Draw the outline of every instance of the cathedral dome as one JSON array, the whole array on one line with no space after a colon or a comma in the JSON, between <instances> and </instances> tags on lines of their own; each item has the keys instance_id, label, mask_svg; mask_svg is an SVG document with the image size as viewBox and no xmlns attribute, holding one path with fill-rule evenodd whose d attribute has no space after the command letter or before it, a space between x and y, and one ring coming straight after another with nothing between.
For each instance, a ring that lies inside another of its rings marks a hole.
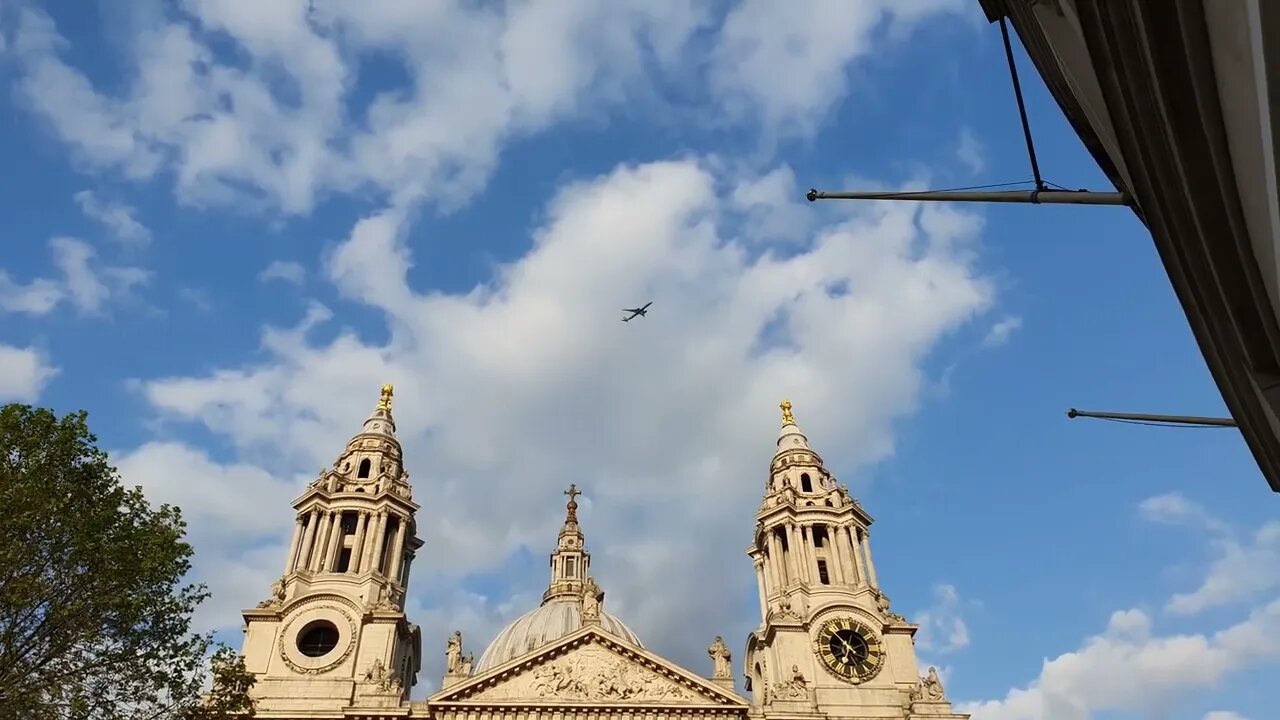
<instances>
[{"instance_id":1,"label":"cathedral dome","mask_svg":"<svg viewBox=\"0 0 1280 720\"><path fill-rule=\"evenodd\" d=\"M479 673L501 665L553 642L578 630L584 626L581 602L571 597L556 597L518 618L499 633L481 656L475 670ZM601 629L642 648L640 640L624 623L614 616L602 610L598 616Z\"/></svg>"}]
</instances>

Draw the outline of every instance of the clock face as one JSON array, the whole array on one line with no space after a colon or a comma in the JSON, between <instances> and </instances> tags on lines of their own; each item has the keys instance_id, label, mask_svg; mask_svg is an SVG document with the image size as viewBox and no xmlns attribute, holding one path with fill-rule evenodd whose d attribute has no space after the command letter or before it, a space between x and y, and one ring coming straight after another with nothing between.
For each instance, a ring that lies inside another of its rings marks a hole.
<instances>
[{"instance_id":1,"label":"clock face","mask_svg":"<svg viewBox=\"0 0 1280 720\"><path fill-rule=\"evenodd\" d=\"M884 654L883 646L874 631L866 625L846 616L826 621L818 630L815 649L824 666L832 673L843 680L856 683L863 682L875 676L883 666Z\"/></svg>"}]
</instances>

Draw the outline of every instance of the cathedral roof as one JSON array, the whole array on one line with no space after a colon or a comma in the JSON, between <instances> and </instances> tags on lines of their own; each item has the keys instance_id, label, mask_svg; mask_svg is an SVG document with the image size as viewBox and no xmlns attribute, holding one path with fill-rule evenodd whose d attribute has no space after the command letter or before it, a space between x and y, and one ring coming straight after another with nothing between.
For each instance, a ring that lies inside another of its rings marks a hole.
<instances>
[{"instance_id":1,"label":"cathedral roof","mask_svg":"<svg viewBox=\"0 0 1280 720\"><path fill-rule=\"evenodd\" d=\"M554 642L584 627L581 603L575 598L557 597L518 618L499 633L482 655L476 667L477 673L493 668ZM607 612L601 611L599 617L601 629L638 647L643 647L637 636L620 620Z\"/></svg>"},{"instance_id":2,"label":"cathedral roof","mask_svg":"<svg viewBox=\"0 0 1280 720\"><path fill-rule=\"evenodd\" d=\"M578 521L576 497L581 494L574 484L565 493L568 497L565 522L559 533L556 550L551 553L551 579L540 606L517 619L498 634L482 655L475 672L482 672L534 651L590 625L598 625L602 630L639 647L643 647L636 635L616 617L602 610L604 593L595 582L590 571L590 555L585 548L585 538ZM590 614L584 612L584 602L591 602Z\"/></svg>"}]
</instances>

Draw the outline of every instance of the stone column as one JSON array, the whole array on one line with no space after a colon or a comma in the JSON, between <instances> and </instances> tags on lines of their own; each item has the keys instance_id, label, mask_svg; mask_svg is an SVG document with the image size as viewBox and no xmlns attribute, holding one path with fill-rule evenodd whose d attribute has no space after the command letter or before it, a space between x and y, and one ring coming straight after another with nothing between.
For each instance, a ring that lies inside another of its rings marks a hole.
<instances>
[{"instance_id":1,"label":"stone column","mask_svg":"<svg viewBox=\"0 0 1280 720\"><path fill-rule=\"evenodd\" d=\"M754 560L754 566L757 580L759 604L762 622L767 618L768 612L765 577L764 558L757 556Z\"/></svg>"},{"instance_id":2,"label":"stone column","mask_svg":"<svg viewBox=\"0 0 1280 720\"><path fill-rule=\"evenodd\" d=\"M776 528L771 535L773 568L776 580L773 590L780 593L795 576L789 570L786 560L786 553L783 549L783 540L776 532Z\"/></svg>"},{"instance_id":3,"label":"stone column","mask_svg":"<svg viewBox=\"0 0 1280 720\"><path fill-rule=\"evenodd\" d=\"M816 543L816 539L814 535L814 524L804 526L803 531L805 538L805 544L809 559L809 568L812 575L812 583L816 585L821 585L821 580L818 563L818 556ZM828 579L830 582L830 574Z\"/></svg>"},{"instance_id":4,"label":"stone column","mask_svg":"<svg viewBox=\"0 0 1280 720\"><path fill-rule=\"evenodd\" d=\"M789 561L790 579L804 582L807 574L804 570L804 551L799 529L796 525L788 525L787 530L789 537L787 557Z\"/></svg>"},{"instance_id":5,"label":"stone column","mask_svg":"<svg viewBox=\"0 0 1280 720\"><path fill-rule=\"evenodd\" d=\"M372 528L367 532L361 567L365 570L372 572L381 571L377 565L378 557L381 549L383 530L385 524L386 512L384 508L376 512L371 521Z\"/></svg>"},{"instance_id":6,"label":"stone column","mask_svg":"<svg viewBox=\"0 0 1280 720\"><path fill-rule=\"evenodd\" d=\"M365 559L365 534L369 527L369 518L370 512L366 510L361 510L356 519L356 539L351 544L351 564L347 569L348 573L358 573L365 568L363 560Z\"/></svg>"},{"instance_id":7,"label":"stone column","mask_svg":"<svg viewBox=\"0 0 1280 720\"><path fill-rule=\"evenodd\" d=\"M331 571L335 566L337 557L340 550L342 535L342 513L334 511L330 524L329 541L323 558L322 571Z\"/></svg>"},{"instance_id":8,"label":"stone column","mask_svg":"<svg viewBox=\"0 0 1280 720\"><path fill-rule=\"evenodd\" d=\"M769 585L775 593L786 587L787 582L786 575L786 569L782 565L782 554L778 547L778 539L770 529L764 537L764 545L767 550L763 555L769 564L764 569L769 571Z\"/></svg>"},{"instance_id":9,"label":"stone column","mask_svg":"<svg viewBox=\"0 0 1280 720\"><path fill-rule=\"evenodd\" d=\"M300 570L304 570L309 567L310 555L314 539L317 524L319 521L319 513L314 509L308 512L306 526L300 550L294 564L294 569Z\"/></svg>"},{"instance_id":10,"label":"stone column","mask_svg":"<svg viewBox=\"0 0 1280 720\"><path fill-rule=\"evenodd\" d=\"M804 575L810 584L817 584L818 580L813 557L813 553L808 530L808 526L801 525L797 527L800 545L800 559L803 564L804 570Z\"/></svg>"},{"instance_id":11,"label":"stone column","mask_svg":"<svg viewBox=\"0 0 1280 720\"><path fill-rule=\"evenodd\" d=\"M321 567L323 558L328 544L329 532L332 521L332 512L328 510L320 510L321 515L315 535L309 564L309 568L314 572L318 572Z\"/></svg>"},{"instance_id":12,"label":"stone column","mask_svg":"<svg viewBox=\"0 0 1280 720\"><path fill-rule=\"evenodd\" d=\"M873 589L879 589L875 570L869 543L869 533L865 533L863 541L863 549L866 556L866 560L868 579L869 583Z\"/></svg>"},{"instance_id":13,"label":"stone column","mask_svg":"<svg viewBox=\"0 0 1280 720\"><path fill-rule=\"evenodd\" d=\"M407 518L400 518L386 574L388 578L398 582L400 569L403 558L402 557L404 540L406 533L408 522Z\"/></svg>"},{"instance_id":14,"label":"stone column","mask_svg":"<svg viewBox=\"0 0 1280 720\"><path fill-rule=\"evenodd\" d=\"M298 515L295 520L295 524L287 557L285 569L286 574L294 569L296 562L296 558L302 536L303 524L303 519L302 515Z\"/></svg>"},{"instance_id":15,"label":"stone column","mask_svg":"<svg viewBox=\"0 0 1280 720\"><path fill-rule=\"evenodd\" d=\"M867 584L867 575L863 559L861 539L861 531L856 527L851 526L849 529L851 540L851 547L858 577L858 585L861 586Z\"/></svg>"},{"instance_id":16,"label":"stone column","mask_svg":"<svg viewBox=\"0 0 1280 720\"><path fill-rule=\"evenodd\" d=\"M835 525L824 525L823 528L826 535L826 543L827 557L832 583L836 585L845 585L845 579L838 539L838 531Z\"/></svg>"},{"instance_id":17,"label":"stone column","mask_svg":"<svg viewBox=\"0 0 1280 720\"><path fill-rule=\"evenodd\" d=\"M838 554L843 577L846 584L857 585L857 576L852 563L852 551L847 526L837 526L833 528L835 548Z\"/></svg>"},{"instance_id":18,"label":"stone column","mask_svg":"<svg viewBox=\"0 0 1280 720\"><path fill-rule=\"evenodd\" d=\"M412 569L413 562L416 558L416 553L411 550L404 553L403 566L401 569L399 578L402 579L402 585L407 588Z\"/></svg>"}]
</instances>

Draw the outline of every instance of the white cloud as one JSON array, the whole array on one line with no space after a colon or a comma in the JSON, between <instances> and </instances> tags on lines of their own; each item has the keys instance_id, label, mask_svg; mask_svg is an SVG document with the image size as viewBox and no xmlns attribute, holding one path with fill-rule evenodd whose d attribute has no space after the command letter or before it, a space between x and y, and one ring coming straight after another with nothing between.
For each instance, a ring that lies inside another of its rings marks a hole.
<instances>
[{"instance_id":1,"label":"white cloud","mask_svg":"<svg viewBox=\"0 0 1280 720\"><path fill-rule=\"evenodd\" d=\"M1222 538L1215 542L1218 555L1213 562L1206 578L1197 590L1187 593L1180 593L1171 598L1166 609L1172 613L1186 615L1198 613L1207 609L1248 601L1280 587L1280 522L1272 521L1262 526L1251 538L1241 542L1233 538Z\"/></svg>"},{"instance_id":2,"label":"white cloud","mask_svg":"<svg viewBox=\"0 0 1280 720\"><path fill-rule=\"evenodd\" d=\"M43 353L34 348L23 348L0 343L0 402L32 402L38 397L47 383L57 374L58 370L48 363Z\"/></svg>"},{"instance_id":3,"label":"white cloud","mask_svg":"<svg viewBox=\"0 0 1280 720\"><path fill-rule=\"evenodd\" d=\"M39 316L49 313L63 299L63 289L57 281L39 278L25 284L14 281L4 270L0 269L0 311L27 314Z\"/></svg>"},{"instance_id":4,"label":"white cloud","mask_svg":"<svg viewBox=\"0 0 1280 720\"><path fill-rule=\"evenodd\" d=\"M223 0L189 0L181 15L133 8L125 45L134 80L116 95L100 90L61 56L67 44L41 9L19 3L12 52L22 70L16 86L24 101L89 168L116 168L132 179L147 179L168 166L174 173L178 198L194 204L225 203L305 214L324 193L374 189L393 204L431 198L449 206L465 203L488 180L504 142L543 130L560 120L669 108L659 80L710 86L712 101L690 109L719 123L728 107L740 123L762 123L777 132L813 132L850 86L847 66L873 52L872 30L885 22L900 30L941 14L971 9L959 0L848 2L830 0L791 7L760 1L734 6L711 42L694 41L696 34L718 23L703 6L630 0L601 3L525 2L483 7L470 3L325 3L308 12L303 2L252 4ZM401 62L409 83L368 99L354 93L364 68L360 60L375 53ZM228 63L206 43L214 34L244 57Z\"/></svg>"},{"instance_id":5,"label":"white cloud","mask_svg":"<svg viewBox=\"0 0 1280 720\"><path fill-rule=\"evenodd\" d=\"M1203 720L1249 720L1248 718L1233 711L1220 711L1212 711L1206 714L1203 718Z\"/></svg>"},{"instance_id":6,"label":"white cloud","mask_svg":"<svg viewBox=\"0 0 1280 720\"><path fill-rule=\"evenodd\" d=\"M732 189L731 202L744 214L744 225L740 234L745 239L762 242L800 242L808 239L815 224L816 212L800 192L792 169L784 165L762 176L746 178Z\"/></svg>"},{"instance_id":7,"label":"white cloud","mask_svg":"<svg viewBox=\"0 0 1280 720\"><path fill-rule=\"evenodd\" d=\"M1138 609L1116 611L1103 632L1084 641L1078 650L1045 660L1039 676L1025 687L1011 689L1003 699L967 704L958 710L973 713L974 720L1090 720L1097 712L1118 711L1154 717L1165 716L1190 694L1214 687L1233 673L1280 661L1280 599L1273 599L1252 609L1246 618L1217 632L1156 634L1150 614ZM1261 596L1263 588L1235 572L1240 566L1224 571L1225 554L1210 567L1201 589L1190 595L1175 595L1166 609L1176 615L1195 610ZM1185 498L1174 493L1148 498L1138 506L1144 519L1224 532L1225 525ZM1271 577L1276 557L1258 557L1252 569ZM1254 539L1269 538L1279 530L1269 523L1256 534ZM1237 715L1220 711L1206 715L1204 720L1227 720ZM1223 550L1222 538L1210 536L1210 544ZM1235 589L1226 589L1230 581L1242 583Z\"/></svg>"},{"instance_id":8,"label":"white cloud","mask_svg":"<svg viewBox=\"0 0 1280 720\"><path fill-rule=\"evenodd\" d=\"M1193 615L1209 609L1254 600L1280 587L1280 522L1271 521L1264 524L1250 536L1243 538L1230 525L1208 513L1204 508L1174 492L1145 499L1139 506L1140 514L1149 521L1177 525L1208 533L1210 545L1215 555L1201 584L1194 591L1175 594L1166 605L1166 611L1176 615Z\"/></svg>"},{"instance_id":9,"label":"white cloud","mask_svg":"<svg viewBox=\"0 0 1280 720\"><path fill-rule=\"evenodd\" d=\"M182 300L190 305L197 311L204 314L208 314L214 312L214 305L210 294L205 290L201 288L191 287L183 287L178 290L178 297Z\"/></svg>"},{"instance_id":10,"label":"white cloud","mask_svg":"<svg viewBox=\"0 0 1280 720\"><path fill-rule=\"evenodd\" d=\"M67 44L57 33L53 23L45 14L19 7L10 51L23 62L24 72L17 89L52 126L52 130L62 139L75 147L85 161L95 164L106 164L118 167L129 176L139 178L150 176L160 166L160 158L140 140L130 123L130 118L95 91L85 76L61 61L56 53Z\"/></svg>"},{"instance_id":11,"label":"white cloud","mask_svg":"<svg viewBox=\"0 0 1280 720\"><path fill-rule=\"evenodd\" d=\"M292 284L299 285L303 283L306 275L306 271L302 264L293 261L275 260L260 272L258 279L263 282L274 280L281 280Z\"/></svg>"},{"instance_id":12,"label":"white cloud","mask_svg":"<svg viewBox=\"0 0 1280 720\"><path fill-rule=\"evenodd\" d=\"M690 608L681 598L699 596L749 597L753 587L749 563L740 555L760 489L740 479L758 474L773 452L777 402L789 395L812 440L834 466L848 470L892 453L891 420L913 410L924 381L919 365L941 337L991 306L993 286L974 270L973 236L982 226L970 215L938 206L869 206L815 231L788 256L755 253L724 232L743 220L725 188L742 184L692 160L620 168L603 178L570 184L552 201L528 255L502 268L493 281L463 294L417 293L406 281L412 255L403 240L408 215L396 207L362 220L327 260L326 271L345 297L381 310L391 334L386 344L370 344L343 330L328 342L312 342L308 333L332 314L315 304L297 327L265 330L263 363L142 383L147 399L168 418L196 420L229 439L241 461L288 475L331 463L374 401L379 383L395 382L398 427L418 498L427 498L418 527L429 548L416 568L414 594L457 582L460 574L493 568L515 550L549 553L562 515L562 488L572 479L589 493L581 514L610 609L625 618L649 645L697 668L706 663L704 631L732 638L746 616L714 601ZM644 322L618 323L617 311L642 297L658 300ZM224 591L254 601L267 586L248 584ZM483 607L485 633L504 618L497 604ZM458 618L478 610L451 606L431 611ZM445 624L428 628L427 647L442 641ZM692 532L702 544L699 554L684 552ZM439 674L439 660L428 652L428 678ZM537 595L542 580L514 590Z\"/></svg>"},{"instance_id":13,"label":"white cloud","mask_svg":"<svg viewBox=\"0 0 1280 720\"><path fill-rule=\"evenodd\" d=\"M969 631L961 612L961 600L956 588L949 584L940 584L934 587L934 602L928 609L919 611L912 618L920 627L916 637L917 645L921 651L933 653L946 653L966 647L969 643Z\"/></svg>"},{"instance_id":14,"label":"white cloud","mask_svg":"<svg viewBox=\"0 0 1280 720\"><path fill-rule=\"evenodd\" d=\"M986 165L984 149L971 128L963 127L961 131L956 150L956 158L972 175L980 175L985 169Z\"/></svg>"},{"instance_id":15,"label":"white cloud","mask_svg":"<svg viewBox=\"0 0 1280 720\"><path fill-rule=\"evenodd\" d=\"M1189 500L1179 493L1167 493L1144 499L1138 506L1140 516L1147 521L1161 524L1178 525L1221 534L1232 531L1230 526L1218 519L1213 517L1200 505Z\"/></svg>"},{"instance_id":16,"label":"white cloud","mask_svg":"<svg viewBox=\"0 0 1280 720\"><path fill-rule=\"evenodd\" d=\"M90 314L98 314L107 300L113 296L127 295L135 286L145 283L149 277L148 272L136 267L104 267L94 268L89 265L97 253L89 244L72 238L57 237L50 240L55 262L64 275L63 288L69 301L80 311Z\"/></svg>"},{"instance_id":17,"label":"white cloud","mask_svg":"<svg viewBox=\"0 0 1280 720\"><path fill-rule=\"evenodd\" d=\"M814 132L849 91L848 65L873 52L873 32L887 22L902 32L925 19L942 14L972 10L965 3L948 0L884 0L852 2L841 0L815 0L798 5L758 0L749 0L735 5L724 22L713 54L710 83L729 113L761 117L766 127L778 133L807 135Z\"/></svg>"},{"instance_id":18,"label":"white cloud","mask_svg":"<svg viewBox=\"0 0 1280 720\"><path fill-rule=\"evenodd\" d=\"M1014 316L1007 316L992 325L982 342L982 345L989 348L1001 346L1007 343L1012 334L1020 328L1022 324L1022 317Z\"/></svg>"},{"instance_id":19,"label":"white cloud","mask_svg":"<svg viewBox=\"0 0 1280 720\"><path fill-rule=\"evenodd\" d=\"M151 273L140 268L129 266L112 266L96 263L96 251L84 241L67 237L55 237L49 241L54 263L61 273L61 278L57 280L38 278L25 284L16 282L0 269L0 311L22 313L40 316L50 312L63 302L69 303L84 315L99 315L108 301L128 297L134 288L147 282Z\"/></svg>"},{"instance_id":20,"label":"white cloud","mask_svg":"<svg viewBox=\"0 0 1280 720\"><path fill-rule=\"evenodd\" d=\"M1087 639L1080 649L1045 661L1039 677L1028 686L1010 691L1003 700L970 704L957 710L972 713L974 720L1088 720L1098 711L1123 711L1157 717L1172 710L1189 692L1213 687L1233 672L1280 659L1280 600L1255 609L1247 619L1213 634L1152 634L1149 617L1139 609L1115 612L1105 632Z\"/></svg>"},{"instance_id":21,"label":"white cloud","mask_svg":"<svg viewBox=\"0 0 1280 720\"><path fill-rule=\"evenodd\" d=\"M151 241L151 234L149 229L135 218L134 209L124 204L106 201L99 198L91 191L86 190L75 193L74 199L86 216L104 225L110 232L112 238L121 243L131 245L145 245Z\"/></svg>"}]
</instances>

